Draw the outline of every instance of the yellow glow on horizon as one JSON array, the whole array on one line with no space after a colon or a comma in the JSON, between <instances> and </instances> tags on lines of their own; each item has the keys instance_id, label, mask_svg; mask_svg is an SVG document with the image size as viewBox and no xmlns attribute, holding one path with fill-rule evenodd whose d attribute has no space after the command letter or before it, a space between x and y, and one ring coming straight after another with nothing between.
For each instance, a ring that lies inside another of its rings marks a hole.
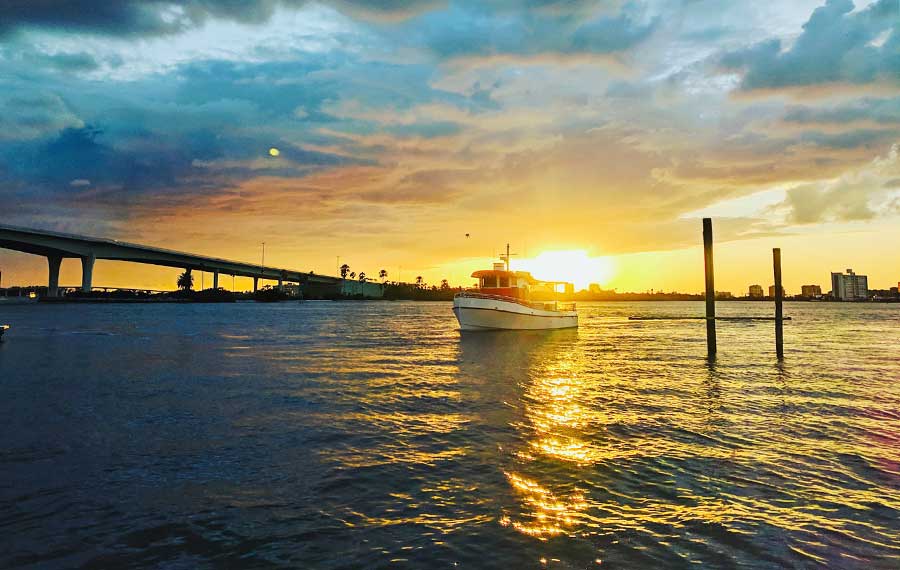
<instances>
[{"instance_id":1,"label":"yellow glow on horizon","mask_svg":"<svg viewBox=\"0 0 900 570\"><path fill-rule=\"evenodd\" d=\"M584 250L558 250L543 252L534 258L517 260L513 259L511 263L511 269L529 271L535 278L550 281L564 281L573 283L576 290L587 289L590 283L606 284L616 274L615 265L612 259L608 257L592 257Z\"/></svg>"}]
</instances>

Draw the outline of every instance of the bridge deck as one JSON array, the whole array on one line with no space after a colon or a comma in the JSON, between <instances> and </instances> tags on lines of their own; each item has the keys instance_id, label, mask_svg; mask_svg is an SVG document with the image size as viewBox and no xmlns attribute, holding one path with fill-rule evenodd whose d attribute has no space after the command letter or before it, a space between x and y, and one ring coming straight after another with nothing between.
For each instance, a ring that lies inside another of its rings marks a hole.
<instances>
[{"instance_id":1,"label":"bridge deck","mask_svg":"<svg viewBox=\"0 0 900 570\"><path fill-rule=\"evenodd\" d=\"M72 234L39 229L25 228L0 224L0 247L23 252L57 258L105 259L215 272L222 274L294 282L311 282L327 284L341 283L341 278L282 268L242 262L110 239Z\"/></svg>"}]
</instances>

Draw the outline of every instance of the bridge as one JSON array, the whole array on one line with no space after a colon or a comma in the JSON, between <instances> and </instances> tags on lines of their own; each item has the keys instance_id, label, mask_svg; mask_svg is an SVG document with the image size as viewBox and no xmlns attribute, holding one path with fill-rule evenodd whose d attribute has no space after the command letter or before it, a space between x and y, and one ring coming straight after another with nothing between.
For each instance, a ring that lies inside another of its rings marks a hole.
<instances>
[{"instance_id":1,"label":"bridge","mask_svg":"<svg viewBox=\"0 0 900 570\"><path fill-rule=\"evenodd\" d=\"M82 260L82 291L88 292L92 289L93 267L97 259L132 262L178 268L188 271L197 270L213 273L213 288L218 288L218 274L253 278L255 292L258 288L259 279L277 280L280 289L286 281L301 284L310 283L340 287L344 280L340 278L281 268L241 262L107 239L5 225L0 225L0 247L8 249L47 257L49 272L48 295L54 297L59 295L59 272L62 258L76 258Z\"/></svg>"}]
</instances>

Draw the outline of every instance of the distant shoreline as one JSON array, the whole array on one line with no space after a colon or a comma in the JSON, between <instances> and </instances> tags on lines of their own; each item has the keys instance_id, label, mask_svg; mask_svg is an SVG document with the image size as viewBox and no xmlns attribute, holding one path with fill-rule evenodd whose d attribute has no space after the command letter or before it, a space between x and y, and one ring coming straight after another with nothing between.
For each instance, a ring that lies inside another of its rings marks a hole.
<instances>
[{"instance_id":1,"label":"distant shoreline","mask_svg":"<svg viewBox=\"0 0 900 570\"><path fill-rule=\"evenodd\" d=\"M357 297L309 299L287 298L267 300L245 299L191 299L163 296L123 298L111 297L68 297L31 299L24 297L0 297L0 306L48 304L139 304L172 303L182 304L239 303L255 302L260 303L283 302L394 302L401 301L450 303L453 299L441 298L367 298ZM660 302L701 302L705 299L701 296L694 298L658 298L636 297L623 298L583 299L559 298L560 302L593 303ZM864 305L869 304L899 304L900 299L884 299L860 301L847 301L788 298L784 302ZM754 303L775 303L772 299L729 298L716 300L722 303L745 302Z\"/></svg>"}]
</instances>

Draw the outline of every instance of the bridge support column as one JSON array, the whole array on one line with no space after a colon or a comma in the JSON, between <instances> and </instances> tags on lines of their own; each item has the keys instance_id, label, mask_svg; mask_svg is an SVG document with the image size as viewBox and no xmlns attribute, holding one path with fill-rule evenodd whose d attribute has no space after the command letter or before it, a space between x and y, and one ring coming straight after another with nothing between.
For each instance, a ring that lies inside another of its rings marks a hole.
<instances>
[{"instance_id":1,"label":"bridge support column","mask_svg":"<svg viewBox=\"0 0 900 570\"><path fill-rule=\"evenodd\" d=\"M213 272L213 289L218 289L219 285L219 274L217 271Z\"/></svg>"},{"instance_id":2,"label":"bridge support column","mask_svg":"<svg viewBox=\"0 0 900 570\"><path fill-rule=\"evenodd\" d=\"M82 268L82 281L81 292L90 292L92 289L92 274L96 257L92 254L81 258Z\"/></svg>"},{"instance_id":3,"label":"bridge support column","mask_svg":"<svg viewBox=\"0 0 900 570\"><path fill-rule=\"evenodd\" d=\"M255 294L258 290L258 283L259 279L258 277L254 277L253 280L253 291Z\"/></svg>"},{"instance_id":4,"label":"bridge support column","mask_svg":"<svg viewBox=\"0 0 900 570\"><path fill-rule=\"evenodd\" d=\"M278 283L278 289L279 291L283 291L283 279L280 277L279 276Z\"/></svg>"},{"instance_id":5,"label":"bridge support column","mask_svg":"<svg viewBox=\"0 0 900 570\"><path fill-rule=\"evenodd\" d=\"M48 280L48 297L57 297L59 294L59 274L62 257L60 256L48 256L49 279Z\"/></svg>"}]
</instances>

